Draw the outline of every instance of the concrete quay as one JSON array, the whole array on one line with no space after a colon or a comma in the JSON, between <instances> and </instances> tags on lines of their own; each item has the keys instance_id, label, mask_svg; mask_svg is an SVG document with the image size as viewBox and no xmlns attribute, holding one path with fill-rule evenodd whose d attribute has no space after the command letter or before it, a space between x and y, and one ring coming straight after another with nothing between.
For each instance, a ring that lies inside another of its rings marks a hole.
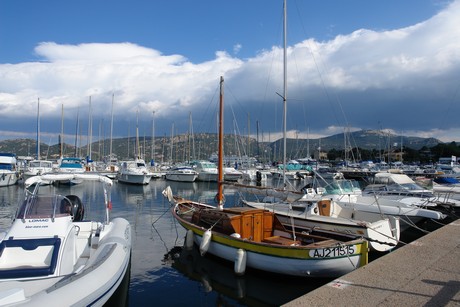
<instances>
[{"instance_id":1,"label":"concrete quay","mask_svg":"<svg viewBox=\"0 0 460 307\"><path fill-rule=\"evenodd\" d=\"M460 306L460 220L456 220L378 259L315 290L284 305L289 307L298 306Z\"/></svg>"}]
</instances>

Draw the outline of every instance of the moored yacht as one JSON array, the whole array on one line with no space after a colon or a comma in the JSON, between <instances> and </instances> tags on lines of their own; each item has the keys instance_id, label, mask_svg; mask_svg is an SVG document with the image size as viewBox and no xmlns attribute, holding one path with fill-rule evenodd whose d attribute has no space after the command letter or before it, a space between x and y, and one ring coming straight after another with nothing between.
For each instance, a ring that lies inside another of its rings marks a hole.
<instances>
[{"instance_id":1,"label":"moored yacht","mask_svg":"<svg viewBox=\"0 0 460 307\"><path fill-rule=\"evenodd\" d=\"M152 175L147 168L145 163L143 159L137 158L135 160L129 161L125 161L122 163L117 177L119 182L133 184L139 184L144 185L149 183L152 177Z\"/></svg>"}]
</instances>

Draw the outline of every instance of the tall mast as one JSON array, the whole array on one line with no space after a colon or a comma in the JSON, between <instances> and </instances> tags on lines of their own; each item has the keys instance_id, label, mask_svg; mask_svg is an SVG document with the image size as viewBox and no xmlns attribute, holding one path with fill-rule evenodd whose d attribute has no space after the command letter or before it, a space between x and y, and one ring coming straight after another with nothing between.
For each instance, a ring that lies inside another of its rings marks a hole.
<instances>
[{"instance_id":1,"label":"tall mast","mask_svg":"<svg viewBox=\"0 0 460 307\"><path fill-rule=\"evenodd\" d=\"M109 158L109 162L112 158L112 147L113 129L113 114L114 98L114 94L112 94L112 99L111 114L111 118L110 135L110 139Z\"/></svg>"},{"instance_id":2,"label":"tall mast","mask_svg":"<svg viewBox=\"0 0 460 307\"><path fill-rule=\"evenodd\" d=\"M152 137L151 154L151 160L154 164L155 162L155 124L154 117L155 111L153 111L152 120Z\"/></svg>"},{"instance_id":3,"label":"tall mast","mask_svg":"<svg viewBox=\"0 0 460 307\"><path fill-rule=\"evenodd\" d=\"M283 179L284 187L286 184L285 174L286 170L286 130L287 108L287 58L286 47L287 25L287 5L286 0L284 0L283 14L284 18L283 17L284 23L283 22L284 36L283 59Z\"/></svg>"},{"instance_id":4,"label":"tall mast","mask_svg":"<svg viewBox=\"0 0 460 307\"><path fill-rule=\"evenodd\" d=\"M64 123L63 119L64 115L64 108L62 103L61 108L61 128L60 151L60 155L61 159L63 156L63 152L64 134Z\"/></svg>"},{"instance_id":5,"label":"tall mast","mask_svg":"<svg viewBox=\"0 0 460 307\"><path fill-rule=\"evenodd\" d=\"M139 139L138 122L138 111L140 110L137 110L136 115L136 143L135 154L135 158L140 158Z\"/></svg>"},{"instance_id":6,"label":"tall mast","mask_svg":"<svg viewBox=\"0 0 460 307\"><path fill-rule=\"evenodd\" d=\"M218 205L217 206L219 210L223 210L223 105L224 101L223 100L224 91L223 87L224 79L221 75L220 82L220 92L219 115L219 126L218 159L218 192L216 197Z\"/></svg>"},{"instance_id":7,"label":"tall mast","mask_svg":"<svg viewBox=\"0 0 460 307\"><path fill-rule=\"evenodd\" d=\"M87 156L90 161L91 159L91 155L92 147L91 149L92 137L92 111L91 100L91 96L89 96L89 110L88 129L88 137L87 152Z\"/></svg>"},{"instance_id":8,"label":"tall mast","mask_svg":"<svg viewBox=\"0 0 460 307\"><path fill-rule=\"evenodd\" d=\"M79 106L77 109L77 118L76 122L75 139L75 151L74 153L75 157L78 157L78 143L79 127Z\"/></svg>"},{"instance_id":9,"label":"tall mast","mask_svg":"<svg viewBox=\"0 0 460 307\"><path fill-rule=\"evenodd\" d=\"M37 147L36 145L37 151L37 160L40 160L40 99L38 98L37 116Z\"/></svg>"}]
</instances>

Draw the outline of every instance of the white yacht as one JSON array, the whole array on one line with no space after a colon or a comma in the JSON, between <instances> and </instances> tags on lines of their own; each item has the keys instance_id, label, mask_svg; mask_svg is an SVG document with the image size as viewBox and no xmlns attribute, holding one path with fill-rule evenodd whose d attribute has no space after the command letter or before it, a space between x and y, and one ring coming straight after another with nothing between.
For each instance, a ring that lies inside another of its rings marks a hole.
<instances>
[{"instance_id":1,"label":"white yacht","mask_svg":"<svg viewBox=\"0 0 460 307\"><path fill-rule=\"evenodd\" d=\"M152 175L147 168L144 160L139 158L134 159L136 160L128 161L124 161L121 165L121 167L118 173L118 181L123 183L144 185L149 183L152 177Z\"/></svg>"}]
</instances>

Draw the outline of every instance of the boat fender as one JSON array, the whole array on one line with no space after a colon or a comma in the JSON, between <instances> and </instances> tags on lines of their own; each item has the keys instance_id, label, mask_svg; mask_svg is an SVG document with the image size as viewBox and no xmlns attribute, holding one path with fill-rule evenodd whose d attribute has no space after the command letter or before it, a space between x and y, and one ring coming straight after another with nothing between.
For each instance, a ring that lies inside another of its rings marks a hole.
<instances>
[{"instance_id":1,"label":"boat fender","mask_svg":"<svg viewBox=\"0 0 460 307\"><path fill-rule=\"evenodd\" d=\"M244 275L246 267L246 251L242 249L238 249L236 254L234 266L234 270L237 275Z\"/></svg>"},{"instance_id":2,"label":"boat fender","mask_svg":"<svg viewBox=\"0 0 460 307\"><path fill-rule=\"evenodd\" d=\"M238 239L242 237L241 236L239 233L234 233L230 235L231 237L238 238Z\"/></svg>"},{"instance_id":3,"label":"boat fender","mask_svg":"<svg viewBox=\"0 0 460 307\"><path fill-rule=\"evenodd\" d=\"M193 247L194 239L194 235L192 230L188 230L186 234L185 243L185 247L187 250L191 250Z\"/></svg>"},{"instance_id":4,"label":"boat fender","mask_svg":"<svg viewBox=\"0 0 460 307\"><path fill-rule=\"evenodd\" d=\"M208 250L211 242L212 231L209 229L204 232L200 246L200 252L201 256L204 256Z\"/></svg>"}]
</instances>

